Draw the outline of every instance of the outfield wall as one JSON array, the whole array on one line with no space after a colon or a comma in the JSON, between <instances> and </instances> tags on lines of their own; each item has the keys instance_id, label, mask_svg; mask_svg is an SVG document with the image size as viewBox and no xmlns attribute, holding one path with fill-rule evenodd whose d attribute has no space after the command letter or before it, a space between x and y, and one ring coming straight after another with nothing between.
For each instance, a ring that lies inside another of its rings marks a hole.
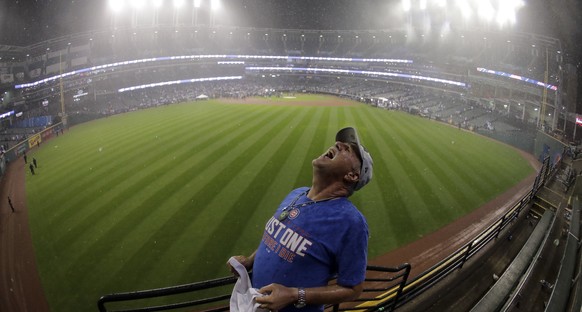
<instances>
[{"instance_id":1,"label":"outfield wall","mask_svg":"<svg viewBox=\"0 0 582 312\"><path fill-rule=\"evenodd\" d=\"M534 141L534 149L532 153L537 159L541 161L547 156L549 156L551 164L554 165L560 160L565 147L567 147L566 144L547 134L541 131L538 131Z\"/></svg>"},{"instance_id":2,"label":"outfield wall","mask_svg":"<svg viewBox=\"0 0 582 312\"><path fill-rule=\"evenodd\" d=\"M535 144L537 133L533 132L521 131L510 132L506 131L495 131L477 130L476 133L486 136L498 141L508 144L524 151L530 154L535 155Z\"/></svg>"},{"instance_id":3,"label":"outfield wall","mask_svg":"<svg viewBox=\"0 0 582 312\"><path fill-rule=\"evenodd\" d=\"M42 142L46 141L54 136L58 136L62 131L62 123L58 123L54 125L45 129L40 132L29 137L23 141L20 142L8 150L4 155L4 163L12 161L19 158L23 155L29 150L36 146L39 146ZM2 169L2 174L4 171Z\"/></svg>"}]
</instances>

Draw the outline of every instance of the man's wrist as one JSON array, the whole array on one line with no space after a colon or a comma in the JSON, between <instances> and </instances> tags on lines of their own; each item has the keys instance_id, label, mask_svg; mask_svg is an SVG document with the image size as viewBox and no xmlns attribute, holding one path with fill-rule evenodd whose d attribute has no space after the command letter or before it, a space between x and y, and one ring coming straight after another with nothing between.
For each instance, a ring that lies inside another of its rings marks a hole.
<instances>
[{"instance_id":1,"label":"man's wrist","mask_svg":"<svg viewBox=\"0 0 582 312\"><path fill-rule=\"evenodd\" d=\"M297 293L296 291L297 297L297 298L294 305L297 308L301 308L305 307L307 303L306 296L306 292L304 288L297 288Z\"/></svg>"}]
</instances>

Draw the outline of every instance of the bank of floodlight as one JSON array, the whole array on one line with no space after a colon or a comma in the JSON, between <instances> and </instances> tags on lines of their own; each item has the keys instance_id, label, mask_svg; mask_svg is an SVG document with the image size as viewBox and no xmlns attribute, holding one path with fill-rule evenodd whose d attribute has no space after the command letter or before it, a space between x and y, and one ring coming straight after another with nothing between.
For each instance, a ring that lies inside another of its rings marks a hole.
<instances>
[{"instance_id":1,"label":"bank of floodlight","mask_svg":"<svg viewBox=\"0 0 582 312\"><path fill-rule=\"evenodd\" d=\"M153 0L153 2L152 3L154 8L157 9L161 8L163 4L163 0Z\"/></svg>"},{"instance_id":2,"label":"bank of floodlight","mask_svg":"<svg viewBox=\"0 0 582 312\"><path fill-rule=\"evenodd\" d=\"M221 5L219 0L211 0L211 9L212 11L216 11L216 10L220 9L220 7Z\"/></svg>"},{"instance_id":3,"label":"bank of floodlight","mask_svg":"<svg viewBox=\"0 0 582 312\"><path fill-rule=\"evenodd\" d=\"M193 4L195 8L200 8L201 6L201 0L193 0Z\"/></svg>"},{"instance_id":4,"label":"bank of floodlight","mask_svg":"<svg viewBox=\"0 0 582 312\"><path fill-rule=\"evenodd\" d=\"M486 0L482 0L484 1L479 2L477 10L478 11L478 15L480 19L485 21L488 22L492 21L495 17L495 10L490 1Z\"/></svg>"},{"instance_id":5,"label":"bank of floodlight","mask_svg":"<svg viewBox=\"0 0 582 312\"><path fill-rule=\"evenodd\" d=\"M109 8L115 13L122 11L125 4L125 1L123 0L109 0L108 3Z\"/></svg>"},{"instance_id":6,"label":"bank of floodlight","mask_svg":"<svg viewBox=\"0 0 582 312\"><path fill-rule=\"evenodd\" d=\"M447 0L434 0L435 5L441 8L442 8L446 7L447 3Z\"/></svg>"},{"instance_id":7,"label":"bank of floodlight","mask_svg":"<svg viewBox=\"0 0 582 312\"><path fill-rule=\"evenodd\" d=\"M175 8L179 8L183 6L184 2L184 0L173 0L173 4Z\"/></svg>"},{"instance_id":8,"label":"bank of floodlight","mask_svg":"<svg viewBox=\"0 0 582 312\"><path fill-rule=\"evenodd\" d=\"M501 28L507 24L512 25L516 23L516 14L517 10L523 6L523 2L519 0L508 0L504 1L501 1L500 0L496 18L496 21Z\"/></svg>"},{"instance_id":9,"label":"bank of floodlight","mask_svg":"<svg viewBox=\"0 0 582 312\"><path fill-rule=\"evenodd\" d=\"M402 0L402 8L404 12L407 12L411 10L412 4L411 5L411 0Z\"/></svg>"},{"instance_id":10,"label":"bank of floodlight","mask_svg":"<svg viewBox=\"0 0 582 312\"><path fill-rule=\"evenodd\" d=\"M144 4L144 1L142 0L130 0L130 3L131 7L138 10L142 8Z\"/></svg>"},{"instance_id":11,"label":"bank of floodlight","mask_svg":"<svg viewBox=\"0 0 582 312\"><path fill-rule=\"evenodd\" d=\"M467 1L462 0L458 0L457 3L457 5L461 13L462 17L466 20L470 20L471 18L473 13L472 9L470 5Z\"/></svg>"},{"instance_id":12,"label":"bank of floodlight","mask_svg":"<svg viewBox=\"0 0 582 312\"><path fill-rule=\"evenodd\" d=\"M394 3L405 19L414 24L418 24L415 19L421 18L433 23L432 13L438 19L445 17L453 24L460 21L465 27L477 26L478 24L490 26L495 24L501 28L514 25L517 21L517 13L525 4L525 0L401 0Z\"/></svg>"}]
</instances>

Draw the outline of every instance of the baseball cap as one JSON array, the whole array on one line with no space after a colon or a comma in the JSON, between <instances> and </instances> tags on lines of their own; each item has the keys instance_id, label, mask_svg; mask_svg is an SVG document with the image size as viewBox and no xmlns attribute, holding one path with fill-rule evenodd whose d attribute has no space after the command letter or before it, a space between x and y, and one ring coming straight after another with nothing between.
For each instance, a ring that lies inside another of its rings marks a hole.
<instances>
[{"instance_id":1,"label":"baseball cap","mask_svg":"<svg viewBox=\"0 0 582 312\"><path fill-rule=\"evenodd\" d=\"M360 142L359 138L355 129L351 127L347 127L338 131L336 135L336 141L347 143L355 143L358 147L357 151L359 155L361 162L360 175L358 183L355 185L354 190L356 191L360 189L368 183L372 179L373 169L373 161L370 154L366 149Z\"/></svg>"}]
</instances>

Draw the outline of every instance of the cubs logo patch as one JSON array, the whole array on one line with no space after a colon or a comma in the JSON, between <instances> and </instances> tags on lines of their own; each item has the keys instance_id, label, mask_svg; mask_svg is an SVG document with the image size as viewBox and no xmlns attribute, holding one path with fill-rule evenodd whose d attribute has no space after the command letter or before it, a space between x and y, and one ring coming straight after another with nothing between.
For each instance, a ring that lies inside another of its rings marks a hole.
<instances>
[{"instance_id":1,"label":"cubs logo patch","mask_svg":"<svg viewBox=\"0 0 582 312\"><path fill-rule=\"evenodd\" d=\"M292 209L289 213L289 219L293 219L298 218L296 217L300 214L300 210L297 208Z\"/></svg>"}]
</instances>

